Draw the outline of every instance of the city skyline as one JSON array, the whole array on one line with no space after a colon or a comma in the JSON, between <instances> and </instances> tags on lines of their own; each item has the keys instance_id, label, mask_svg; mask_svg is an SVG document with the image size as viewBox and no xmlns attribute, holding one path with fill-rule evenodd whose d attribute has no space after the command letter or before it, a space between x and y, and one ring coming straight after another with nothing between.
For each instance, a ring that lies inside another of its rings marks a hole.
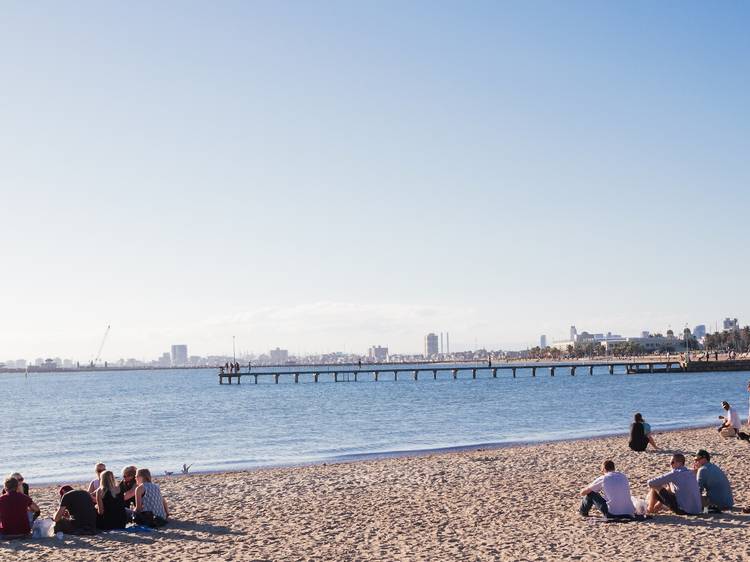
<instances>
[{"instance_id":1,"label":"city skyline","mask_svg":"<svg viewBox=\"0 0 750 562\"><path fill-rule=\"evenodd\" d=\"M741 328L748 324L735 317L727 316L711 325L700 323L679 327L652 328L630 333L614 333L610 330L589 330L585 327L579 332L576 325L569 325L566 336L550 339L546 333L539 336L536 342L528 342L518 347L498 346L499 345L455 347L452 352L443 342L443 335L449 338L449 332L430 332L422 336L419 349L395 349L390 345L370 344L363 350L349 350L332 348L324 350L310 350L302 351L278 347L262 349L238 348L228 351L209 351L201 353L188 353L188 349L193 350L189 344L169 344L166 351L160 351L152 356L137 354L116 357L107 355L105 351L98 365L133 360L143 364L153 363L163 365L188 364L188 357L199 358L223 357L230 358L268 357L273 363L283 363L290 357L307 357L334 354L344 354L352 356L384 358L390 356L421 356L447 355L481 350L496 351L500 350L511 352L569 342L584 333L607 337L611 336L617 339L645 337L659 333L665 334L671 329L679 338L686 327L698 338L713 333ZM60 363L64 358L67 367L74 366L77 362L84 366L94 359L94 355L89 359L72 357L68 354L42 354L36 353L28 357L0 356L0 362L25 361L29 364L41 364L46 360L54 359ZM236 336L232 336L233 343L236 347Z\"/></svg>"},{"instance_id":2,"label":"city skyline","mask_svg":"<svg viewBox=\"0 0 750 562\"><path fill-rule=\"evenodd\" d=\"M727 315L750 318L741 280L750 277L741 230L750 201L750 111L750 49L746 29L750 5L565 2L501 3L480 0L470 5L420 1L383 5L341 2L288 6L282 3L35 3L11 1L0 4L0 71L3 77L0 141L1 238L4 244L0 314L0 358L68 355L88 359L95 355L106 325L113 327L102 357L157 357L177 341L202 354L231 352L232 335L242 350L265 350L281 345L295 352L365 350L378 341L395 351L419 351L424 333L450 330L452 350L480 347L519 348L535 344L542 333L555 340L566 325L636 334L645 328L715 323Z\"/></svg>"}]
</instances>

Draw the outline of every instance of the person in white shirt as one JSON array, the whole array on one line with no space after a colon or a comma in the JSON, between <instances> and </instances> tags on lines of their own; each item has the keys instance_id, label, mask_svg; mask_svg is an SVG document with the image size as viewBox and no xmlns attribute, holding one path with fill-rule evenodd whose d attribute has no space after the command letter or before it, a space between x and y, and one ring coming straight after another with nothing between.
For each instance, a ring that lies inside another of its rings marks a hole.
<instances>
[{"instance_id":1,"label":"person in white shirt","mask_svg":"<svg viewBox=\"0 0 750 562\"><path fill-rule=\"evenodd\" d=\"M723 401L722 406L726 412L726 415L719 416L719 419L724 420L719 430L722 437L728 438L737 437L741 426L740 416L736 410L732 408L728 402Z\"/></svg>"},{"instance_id":2,"label":"person in white shirt","mask_svg":"<svg viewBox=\"0 0 750 562\"><path fill-rule=\"evenodd\" d=\"M606 460L602 465L602 475L597 478L587 487L581 490L582 501L579 511L582 516L588 517L591 507L595 506L607 518L620 517L630 518L634 516L634 507L632 502L628 479L623 473L615 471L615 463L611 460Z\"/></svg>"}]
</instances>

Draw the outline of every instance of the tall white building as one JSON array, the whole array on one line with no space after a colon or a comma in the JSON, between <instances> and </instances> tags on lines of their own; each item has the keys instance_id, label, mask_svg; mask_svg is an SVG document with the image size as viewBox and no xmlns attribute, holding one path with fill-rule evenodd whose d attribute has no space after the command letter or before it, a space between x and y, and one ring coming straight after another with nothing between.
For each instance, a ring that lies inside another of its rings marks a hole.
<instances>
[{"instance_id":1,"label":"tall white building","mask_svg":"<svg viewBox=\"0 0 750 562\"><path fill-rule=\"evenodd\" d=\"M280 364L284 364L288 361L289 355L288 350L284 349L276 348L269 351L270 358L272 363Z\"/></svg>"},{"instance_id":2,"label":"tall white building","mask_svg":"<svg viewBox=\"0 0 750 562\"><path fill-rule=\"evenodd\" d=\"M387 347L382 347L378 345L369 348L368 353L369 359L380 362L387 361L389 353Z\"/></svg>"},{"instance_id":3,"label":"tall white building","mask_svg":"<svg viewBox=\"0 0 750 562\"><path fill-rule=\"evenodd\" d=\"M183 366L187 365L188 361L188 349L187 345L179 344L171 346L171 366Z\"/></svg>"},{"instance_id":4,"label":"tall white building","mask_svg":"<svg viewBox=\"0 0 750 562\"><path fill-rule=\"evenodd\" d=\"M545 348L547 347L547 336L545 335L541 335L540 340L540 348L544 349Z\"/></svg>"},{"instance_id":5,"label":"tall white building","mask_svg":"<svg viewBox=\"0 0 750 562\"><path fill-rule=\"evenodd\" d=\"M578 333L576 328L574 324L570 328L570 333L569 331L570 338L568 338L572 341L576 341Z\"/></svg>"},{"instance_id":6,"label":"tall white building","mask_svg":"<svg viewBox=\"0 0 750 562\"><path fill-rule=\"evenodd\" d=\"M425 336L424 341L424 353L425 357L430 357L438 355L439 351L438 342L438 337L435 333L430 333Z\"/></svg>"}]
</instances>

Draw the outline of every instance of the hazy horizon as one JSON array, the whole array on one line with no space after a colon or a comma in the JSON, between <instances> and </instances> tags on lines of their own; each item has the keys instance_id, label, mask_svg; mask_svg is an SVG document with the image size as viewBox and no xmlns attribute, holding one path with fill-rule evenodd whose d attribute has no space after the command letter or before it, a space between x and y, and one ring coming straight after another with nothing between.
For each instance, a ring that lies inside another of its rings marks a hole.
<instances>
[{"instance_id":1,"label":"hazy horizon","mask_svg":"<svg viewBox=\"0 0 750 562\"><path fill-rule=\"evenodd\" d=\"M398 353L420 353L424 333L451 332L451 350L478 347L512 349L565 337L572 323L582 330L633 335L719 322L728 315L747 325L750 309L741 284L750 272L741 231L750 199L749 136L750 37L746 31L748 4L544 2L224 2L32 3L11 0L0 4L0 235L4 243L0 298L0 359L55 357L93 358L107 324L113 327L102 358L153 358L180 342L196 355L231 353L233 335L239 350L260 353L278 346L294 352L364 351L379 343Z\"/></svg>"}]
</instances>

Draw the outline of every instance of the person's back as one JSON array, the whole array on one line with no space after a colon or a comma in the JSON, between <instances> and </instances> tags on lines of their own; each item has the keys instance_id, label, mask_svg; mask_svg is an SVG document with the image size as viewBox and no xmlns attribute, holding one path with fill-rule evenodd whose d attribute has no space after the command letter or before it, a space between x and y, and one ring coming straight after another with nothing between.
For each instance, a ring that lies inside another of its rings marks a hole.
<instances>
[{"instance_id":1,"label":"person's back","mask_svg":"<svg viewBox=\"0 0 750 562\"><path fill-rule=\"evenodd\" d=\"M22 536L30 534L31 531L29 522L28 511L33 502L28 496L17 491L11 490L0 496L0 535L11 536Z\"/></svg>"},{"instance_id":2,"label":"person's back","mask_svg":"<svg viewBox=\"0 0 750 562\"><path fill-rule=\"evenodd\" d=\"M102 494L102 500L104 512L97 517L97 528L102 530L119 529L125 528L128 519L125 507L125 503L121 492L113 496L110 490L105 490Z\"/></svg>"},{"instance_id":3,"label":"person's back","mask_svg":"<svg viewBox=\"0 0 750 562\"><path fill-rule=\"evenodd\" d=\"M641 422L632 422L630 430L629 447L635 451L645 451L648 444L648 439L645 432L644 424Z\"/></svg>"},{"instance_id":4,"label":"person's back","mask_svg":"<svg viewBox=\"0 0 750 562\"><path fill-rule=\"evenodd\" d=\"M68 510L74 524L67 532L79 531L82 532L95 532L97 516L96 510L90 494L82 490L71 490L64 494L61 500L61 506Z\"/></svg>"},{"instance_id":5,"label":"person's back","mask_svg":"<svg viewBox=\"0 0 750 562\"><path fill-rule=\"evenodd\" d=\"M634 515L634 507L632 502L628 479L622 472L613 471L606 474L602 477L602 491L607 503L610 514L616 516L630 516Z\"/></svg>"},{"instance_id":6,"label":"person's back","mask_svg":"<svg viewBox=\"0 0 750 562\"><path fill-rule=\"evenodd\" d=\"M143 511L149 511L153 513L155 517L160 517L166 520L167 516L164 509L163 500L159 486L151 482L145 482L143 485L144 489L143 502Z\"/></svg>"},{"instance_id":7,"label":"person's back","mask_svg":"<svg viewBox=\"0 0 750 562\"><path fill-rule=\"evenodd\" d=\"M708 462L699 468L697 474L697 480L700 490L706 492L709 506L721 509L730 509L734 505L732 492L730 483L725 473L715 464Z\"/></svg>"}]
</instances>

